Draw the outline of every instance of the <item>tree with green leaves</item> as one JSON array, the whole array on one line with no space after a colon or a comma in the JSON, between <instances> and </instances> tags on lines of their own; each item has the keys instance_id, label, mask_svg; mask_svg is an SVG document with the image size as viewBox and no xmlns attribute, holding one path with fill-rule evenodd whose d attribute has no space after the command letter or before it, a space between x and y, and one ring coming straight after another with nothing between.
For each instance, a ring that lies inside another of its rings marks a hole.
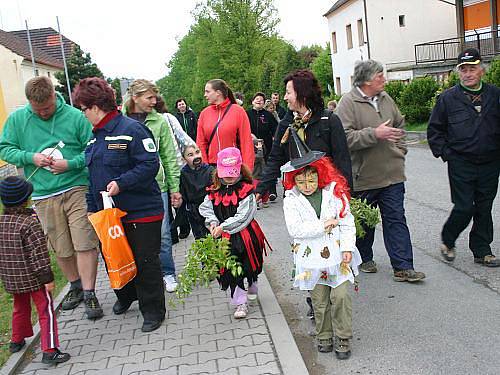
<instances>
[{"instance_id":1,"label":"tree with green leaves","mask_svg":"<svg viewBox=\"0 0 500 375\"><path fill-rule=\"evenodd\" d=\"M67 61L67 66L70 85L72 90L81 79L89 77L97 77L104 78L103 74L96 64L92 62L90 54L83 52L79 46L75 45L73 52ZM55 73L55 77L61 84L60 86L56 86L56 90L61 93L67 103L70 103L67 86L66 85L66 80L65 71Z\"/></svg>"},{"instance_id":2,"label":"tree with green leaves","mask_svg":"<svg viewBox=\"0 0 500 375\"><path fill-rule=\"evenodd\" d=\"M114 79L108 78L107 77L107 81L111 86L114 90L116 95L116 99L117 105L121 105L122 103L122 96L120 82L120 78L115 77ZM124 79L123 76L122 79Z\"/></svg>"},{"instance_id":3,"label":"tree with green leaves","mask_svg":"<svg viewBox=\"0 0 500 375\"><path fill-rule=\"evenodd\" d=\"M299 68L306 67L294 48L276 34L279 20L273 0L207 0L203 3L198 5L194 12L195 22L188 33L179 43L179 48L168 64L169 74L157 82L161 92L168 104L172 106L177 98L185 97L192 108L200 110L207 104L203 96L205 83L212 78L223 78L234 91L240 91L248 98L258 91L263 91L269 94L274 91L283 91L283 78L290 71Z\"/></svg>"},{"instance_id":4,"label":"tree with green leaves","mask_svg":"<svg viewBox=\"0 0 500 375\"><path fill-rule=\"evenodd\" d=\"M334 84L333 80L333 76L332 63L330 53L330 47L329 42L326 47L320 51L316 58L312 60L311 69L320 84L324 98L330 97L333 92L329 91L328 86L333 91Z\"/></svg>"}]
</instances>

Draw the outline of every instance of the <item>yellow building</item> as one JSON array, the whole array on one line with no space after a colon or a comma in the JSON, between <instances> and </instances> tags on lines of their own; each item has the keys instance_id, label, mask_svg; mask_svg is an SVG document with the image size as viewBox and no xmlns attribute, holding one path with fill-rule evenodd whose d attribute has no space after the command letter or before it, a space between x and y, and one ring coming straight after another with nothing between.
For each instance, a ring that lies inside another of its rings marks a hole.
<instances>
[{"instance_id":1,"label":"yellow building","mask_svg":"<svg viewBox=\"0 0 500 375\"><path fill-rule=\"evenodd\" d=\"M35 76L48 76L53 80L54 84L59 84L55 77L55 73L63 70L63 65L61 61L51 56L39 48L33 47L35 59L36 71L33 70L30 51L28 43L21 38L11 33L0 30L0 84L3 90L4 106L7 115L27 103L24 93L24 87L26 82Z\"/></svg>"}]
</instances>

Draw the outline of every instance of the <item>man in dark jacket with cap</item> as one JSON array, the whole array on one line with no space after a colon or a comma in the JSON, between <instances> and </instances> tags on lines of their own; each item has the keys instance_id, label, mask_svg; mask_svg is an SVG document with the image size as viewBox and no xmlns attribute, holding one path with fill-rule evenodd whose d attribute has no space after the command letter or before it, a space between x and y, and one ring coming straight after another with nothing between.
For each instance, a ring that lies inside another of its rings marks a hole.
<instances>
[{"instance_id":1,"label":"man in dark jacket with cap","mask_svg":"<svg viewBox=\"0 0 500 375\"><path fill-rule=\"evenodd\" d=\"M442 244L440 250L444 259L451 262L455 259L455 242L460 233L466 228L473 218L473 224L469 239L469 245L474 257L474 262L485 266L494 267L500 266L500 261L492 254L490 245L493 240L493 225L491 213L493 202L497 192L500 169L500 88L484 83L481 79L484 73L479 52L472 48L466 50L459 55L457 69L460 80L459 84L447 90L440 95L430 117L427 134L429 145L434 156L448 163L448 173L452 200L454 206L449 217L443 227L441 234Z\"/></svg>"}]
</instances>

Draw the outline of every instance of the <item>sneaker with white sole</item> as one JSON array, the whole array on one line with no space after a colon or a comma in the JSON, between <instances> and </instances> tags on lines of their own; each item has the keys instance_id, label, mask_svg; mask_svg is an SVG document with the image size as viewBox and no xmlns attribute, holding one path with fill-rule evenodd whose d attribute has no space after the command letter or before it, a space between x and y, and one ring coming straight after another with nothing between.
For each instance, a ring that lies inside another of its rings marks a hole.
<instances>
[{"instance_id":1,"label":"sneaker with white sole","mask_svg":"<svg viewBox=\"0 0 500 375\"><path fill-rule=\"evenodd\" d=\"M248 310L248 307L246 303L245 303L237 306L236 309L234 313L234 317L237 319L241 319L246 318Z\"/></svg>"},{"instance_id":2,"label":"sneaker with white sole","mask_svg":"<svg viewBox=\"0 0 500 375\"><path fill-rule=\"evenodd\" d=\"M170 293L175 292L177 288L177 284L178 285L174 275L165 275L163 278L165 286L166 291Z\"/></svg>"}]
</instances>

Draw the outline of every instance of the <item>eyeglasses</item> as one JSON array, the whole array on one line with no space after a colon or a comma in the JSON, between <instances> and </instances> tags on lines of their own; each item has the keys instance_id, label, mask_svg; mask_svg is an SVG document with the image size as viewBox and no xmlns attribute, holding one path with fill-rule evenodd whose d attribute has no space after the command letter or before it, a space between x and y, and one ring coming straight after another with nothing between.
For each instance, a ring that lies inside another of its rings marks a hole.
<instances>
[{"instance_id":1,"label":"eyeglasses","mask_svg":"<svg viewBox=\"0 0 500 375\"><path fill-rule=\"evenodd\" d=\"M88 107L82 107L80 108L83 114L84 113L85 114L87 110L91 109Z\"/></svg>"}]
</instances>

